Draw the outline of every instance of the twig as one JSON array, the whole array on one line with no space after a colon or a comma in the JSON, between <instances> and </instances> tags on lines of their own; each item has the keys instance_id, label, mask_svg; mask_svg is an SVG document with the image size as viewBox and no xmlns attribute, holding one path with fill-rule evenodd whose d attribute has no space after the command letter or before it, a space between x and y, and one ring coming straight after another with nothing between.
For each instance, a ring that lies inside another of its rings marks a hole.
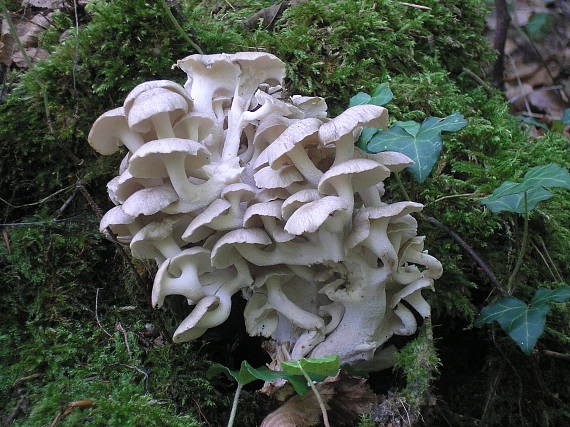
<instances>
[{"instance_id":1,"label":"twig","mask_svg":"<svg viewBox=\"0 0 570 427\"><path fill-rule=\"evenodd\" d=\"M165 0L159 0L167 16L178 32L199 54L203 54L203 52L199 45L196 44L188 35L181 26L173 14Z\"/></svg>"},{"instance_id":2,"label":"twig","mask_svg":"<svg viewBox=\"0 0 570 427\"><path fill-rule=\"evenodd\" d=\"M99 290L102 288L97 288L96 290L95 309L95 313L96 321L98 325L106 335L112 338L112 336L102 325L99 320L98 313L98 300Z\"/></svg>"},{"instance_id":3,"label":"twig","mask_svg":"<svg viewBox=\"0 0 570 427\"><path fill-rule=\"evenodd\" d=\"M558 281L558 280L552 269L550 265L547 261L544 255L533 241L531 241L531 244L534 249L539 255L547 268L552 277L554 281Z\"/></svg>"},{"instance_id":4,"label":"twig","mask_svg":"<svg viewBox=\"0 0 570 427\"><path fill-rule=\"evenodd\" d=\"M548 350L542 350L542 353L548 356L564 360L569 361L570 361L570 354L566 354Z\"/></svg>"},{"instance_id":5,"label":"twig","mask_svg":"<svg viewBox=\"0 0 570 427\"><path fill-rule=\"evenodd\" d=\"M306 379L316 398L322 413L323 419L323 423L325 427L330 427L330 423L329 423L327 410L324 402L320 394L315 386L313 382L300 363L299 362L297 366L305 378Z\"/></svg>"},{"instance_id":6,"label":"twig","mask_svg":"<svg viewBox=\"0 0 570 427\"><path fill-rule=\"evenodd\" d=\"M402 5L414 8L425 10L431 10L432 8L427 6L415 4L413 3L404 2L400 1L399 4Z\"/></svg>"},{"instance_id":7,"label":"twig","mask_svg":"<svg viewBox=\"0 0 570 427\"><path fill-rule=\"evenodd\" d=\"M43 377L45 375L42 373L37 373L17 379L12 385L13 388L15 388L22 384L22 383L33 380L39 378Z\"/></svg>"},{"instance_id":8,"label":"twig","mask_svg":"<svg viewBox=\"0 0 570 427\"><path fill-rule=\"evenodd\" d=\"M36 202L29 203L20 205L15 205L8 201L0 197L0 201L12 208L17 208L28 207L38 205L44 203L48 200L57 195L61 193L69 190L76 186L76 184L72 184L68 186L58 190L55 192L47 196Z\"/></svg>"},{"instance_id":9,"label":"twig","mask_svg":"<svg viewBox=\"0 0 570 427\"><path fill-rule=\"evenodd\" d=\"M515 62L511 56L509 56L509 59L515 72L516 79L518 84L522 91L523 85ZM527 97L529 95L524 93L520 96L522 96L524 101L526 110L529 114L532 113Z\"/></svg>"},{"instance_id":10,"label":"twig","mask_svg":"<svg viewBox=\"0 0 570 427\"><path fill-rule=\"evenodd\" d=\"M507 287L508 295L512 295L513 289L513 283L520 268L526 251L528 238L529 215L528 210L528 199L527 190L524 193L524 204L525 210L524 223L523 236L521 244L521 248L514 268L512 273L507 282Z\"/></svg>"},{"instance_id":11,"label":"twig","mask_svg":"<svg viewBox=\"0 0 570 427\"><path fill-rule=\"evenodd\" d=\"M461 194L451 195L441 197L433 201L426 204L426 206L430 204L437 203L441 201L454 198L467 197L471 197L476 198L485 196L487 194L481 193L465 193Z\"/></svg>"},{"instance_id":12,"label":"twig","mask_svg":"<svg viewBox=\"0 0 570 427\"><path fill-rule=\"evenodd\" d=\"M532 91L526 94L520 94L508 99L508 102L512 103L516 101L522 97L525 97L533 93L536 93L548 91L561 89L563 86L559 85L553 85L555 86L543 87L539 88Z\"/></svg>"},{"instance_id":13,"label":"twig","mask_svg":"<svg viewBox=\"0 0 570 427\"><path fill-rule=\"evenodd\" d=\"M128 338L127 333L125 329L120 322L117 322L116 326L115 327L116 330L122 333L125 343L126 348L129 356L129 359L132 359L132 355L128 341Z\"/></svg>"},{"instance_id":14,"label":"twig","mask_svg":"<svg viewBox=\"0 0 570 427\"><path fill-rule=\"evenodd\" d=\"M196 406L197 407L200 418L209 426L207 427L211 427L211 425L209 421L203 413L198 403L195 399L191 397L192 400Z\"/></svg>"},{"instance_id":15,"label":"twig","mask_svg":"<svg viewBox=\"0 0 570 427\"><path fill-rule=\"evenodd\" d=\"M1 223L0 226L3 227L13 227L24 226L43 225L47 224L60 223L70 221L72 221L83 216L84 215L74 215L76 216L61 219L57 219L44 221L29 222L9 223Z\"/></svg>"},{"instance_id":16,"label":"twig","mask_svg":"<svg viewBox=\"0 0 570 427\"><path fill-rule=\"evenodd\" d=\"M557 276L558 281L562 283L564 283L565 282L557 268L556 265L552 259L547 248L543 239L542 236L538 235L537 238L541 244L548 259Z\"/></svg>"},{"instance_id":17,"label":"twig","mask_svg":"<svg viewBox=\"0 0 570 427\"><path fill-rule=\"evenodd\" d=\"M462 71L465 73L478 83L481 86L486 90L489 95L491 95L493 91L493 89L491 86L475 73L469 69L463 66Z\"/></svg>"},{"instance_id":18,"label":"twig","mask_svg":"<svg viewBox=\"0 0 570 427\"><path fill-rule=\"evenodd\" d=\"M79 191L79 190L77 187L73 192L63 204L56 212L55 218L57 219L69 205L73 200Z\"/></svg>"},{"instance_id":19,"label":"twig","mask_svg":"<svg viewBox=\"0 0 570 427\"><path fill-rule=\"evenodd\" d=\"M496 18L496 25L493 45L494 49L499 53L493 69L493 85L500 89L504 89L504 67L505 47L509 25L510 25L511 18L508 11L506 0L495 0Z\"/></svg>"},{"instance_id":20,"label":"twig","mask_svg":"<svg viewBox=\"0 0 570 427\"><path fill-rule=\"evenodd\" d=\"M501 293L503 295L508 295L505 289L500 283L491 269L487 265L469 245L455 232L442 223L434 217L430 217L422 216L425 220L446 232L447 233L468 253L479 266L488 277L494 285Z\"/></svg>"}]
</instances>

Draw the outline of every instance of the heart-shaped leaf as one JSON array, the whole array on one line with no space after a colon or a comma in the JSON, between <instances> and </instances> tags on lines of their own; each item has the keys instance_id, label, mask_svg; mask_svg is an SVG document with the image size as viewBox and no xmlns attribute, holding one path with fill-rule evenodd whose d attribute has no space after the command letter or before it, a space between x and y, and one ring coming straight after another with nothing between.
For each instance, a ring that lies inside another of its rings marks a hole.
<instances>
[{"instance_id":1,"label":"heart-shaped leaf","mask_svg":"<svg viewBox=\"0 0 570 427\"><path fill-rule=\"evenodd\" d=\"M518 299L513 297L505 297L493 305L483 309L479 317L475 322L475 326L479 327L486 323L497 321L501 327L516 343L525 354L531 354L534 347L538 339L544 330L546 315L550 309L549 304L542 304L530 307L526 304Z\"/></svg>"},{"instance_id":2,"label":"heart-shaped leaf","mask_svg":"<svg viewBox=\"0 0 570 427\"><path fill-rule=\"evenodd\" d=\"M535 119L531 117L523 116L515 116L516 118L525 123L536 127L540 127L546 130L547 131L549 130L548 126L543 123L539 122Z\"/></svg>"},{"instance_id":3,"label":"heart-shaped leaf","mask_svg":"<svg viewBox=\"0 0 570 427\"><path fill-rule=\"evenodd\" d=\"M569 108L565 110L561 119L561 122L566 125L570 125L570 108Z\"/></svg>"},{"instance_id":4,"label":"heart-shaped leaf","mask_svg":"<svg viewBox=\"0 0 570 427\"><path fill-rule=\"evenodd\" d=\"M388 130L384 131L380 130L373 136L367 146L368 151L375 153L383 151L396 151L406 155L416 162L408 168L413 177L420 183L425 181L438 159L442 148L441 132L459 131L468 123L460 113L454 113L446 118L429 117L420 125L415 122L398 122Z\"/></svg>"},{"instance_id":5,"label":"heart-shaped leaf","mask_svg":"<svg viewBox=\"0 0 570 427\"><path fill-rule=\"evenodd\" d=\"M474 323L475 327L480 327L487 323L497 321L501 327L517 344L525 354L531 354L538 339L544 331L545 320L550 308L549 303L558 302L558 303L570 300L570 287L565 287L552 290L538 288L529 306L515 297L505 297L501 299L496 303L483 309Z\"/></svg>"},{"instance_id":6,"label":"heart-shaped leaf","mask_svg":"<svg viewBox=\"0 0 570 427\"><path fill-rule=\"evenodd\" d=\"M495 193L500 194L519 184L510 181L506 181L491 194L493 195L480 200L481 203L486 205L493 213L498 213L504 211L513 212L523 214L534 209L540 201L546 200L552 197L553 194L543 188L538 188L532 189L527 192L527 210L525 210L524 193L520 194L513 194L505 196L495 196Z\"/></svg>"},{"instance_id":7,"label":"heart-shaped leaf","mask_svg":"<svg viewBox=\"0 0 570 427\"><path fill-rule=\"evenodd\" d=\"M211 378L221 373L223 373L236 380L237 383L243 386L252 382L258 379L258 378L250 373L249 368L251 368L248 362L244 360L241 364L239 371L230 369L218 363L214 363L208 370L206 373L206 378Z\"/></svg>"},{"instance_id":8,"label":"heart-shaped leaf","mask_svg":"<svg viewBox=\"0 0 570 427\"><path fill-rule=\"evenodd\" d=\"M536 291L535 295L531 301L531 305L537 305L555 302L556 303L561 303L570 300L570 287L563 287L554 290L550 290L541 288Z\"/></svg>"},{"instance_id":9,"label":"heart-shaped leaf","mask_svg":"<svg viewBox=\"0 0 570 427\"><path fill-rule=\"evenodd\" d=\"M329 376L336 376L340 367L340 359L338 355L327 357L315 359L313 358L303 358L297 361L281 362L280 365L283 370L290 374L297 375L303 375L303 369L309 376L314 375L323 377L323 379Z\"/></svg>"},{"instance_id":10,"label":"heart-shaped leaf","mask_svg":"<svg viewBox=\"0 0 570 427\"><path fill-rule=\"evenodd\" d=\"M393 94L387 83L382 83L377 86L374 90L371 95L361 92L357 93L357 94L350 98L349 107L366 104L371 104L379 106L383 106L389 102L393 99Z\"/></svg>"}]
</instances>

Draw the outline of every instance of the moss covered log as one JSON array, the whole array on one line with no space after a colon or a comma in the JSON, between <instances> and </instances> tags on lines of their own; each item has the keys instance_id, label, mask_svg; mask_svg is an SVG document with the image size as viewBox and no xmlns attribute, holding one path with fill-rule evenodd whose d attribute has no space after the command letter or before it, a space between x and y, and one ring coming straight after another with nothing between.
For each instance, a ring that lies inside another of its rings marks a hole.
<instances>
[{"instance_id":1,"label":"moss covered log","mask_svg":"<svg viewBox=\"0 0 570 427\"><path fill-rule=\"evenodd\" d=\"M199 342L174 346L169 339L181 314L179 299L166 305L166 311L152 312L149 301L153 273L149 265L127 260L118 248L99 234L96 214L75 186L80 182L104 211L112 206L104 188L120 161L120 154L102 159L85 142L92 122L103 112L120 105L131 88L145 80L168 78L183 84L183 73L170 67L178 59L196 52L174 27L159 2L138 0L92 1L75 17L73 8L57 11L40 43L51 55L28 71L9 70L3 78L7 93L0 107L0 209L3 224L52 221L57 218L65 221L26 226L2 225L3 242L0 246L0 280L3 284L0 319L0 416L19 425L49 425L72 401L93 400L94 406L74 409L60 419L61 425L223 425L231 399L231 385L220 381L212 385L203 376L210 360L236 368L245 357L256 367L265 361L261 352L254 353L237 315L231 323L211 331ZM206 53L264 50L279 56L288 66L287 92L325 97L333 116L346 109L350 96L388 82L395 96L388 106L392 120L421 120L430 116L444 117L458 110L470 121L464 130L445 138L443 154L431 177L420 186L403 174L411 199L426 204L426 211L460 234L487 262L502 283L506 281L514 265L522 233L522 218L506 214L493 215L480 205L475 194L487 194L505 180L518 180L530 167L555 162L564 166L570 163L569 143L558 133L548 133L540 139L531 138L510 114L502 94L472 80L470 73L480 74L495 57L482 36L486 11L484 0L422 1L429 9L419 9L388 0L366 1L299 1L282 11L270 24L244 25L245 21L272 1L241 0L227 1L173 1L171 10L189 37ZM482 419L492 424L570 424L570 389L562 380L570 374L567 362L540 355L524 356L501 331L470 330L475 315L498 293L476 264L446 233L421 221L420 234L428 235L426 245L444 264L445 272L429 302L434 306L434 340L442 364L432 392L435 405L425 409L424 419L437 425L439 420ZM570 199L559 194L532 213L530 225L533 238L517 282L517 295L526 298L539 286L553 286L558 280L543 259L549 259L564 279L570 274ZM425 344L421 341L405 346L396 373L369 379L377 392L393 391L411 400L417 398L405 381L417 381L427 387L417 375L434 376L433 366L417 373L409 367L415 351ZM570 313L562 306L553 311L538 347L565 353L570 351ZM247 392L236 425L256 425L272 404ZM387 190L389 200L403 200L396 185ZM430 353L428 363L435 366L438 357ZM47 94L48 116L43 105Z\"/></svg>"}]
</instances>

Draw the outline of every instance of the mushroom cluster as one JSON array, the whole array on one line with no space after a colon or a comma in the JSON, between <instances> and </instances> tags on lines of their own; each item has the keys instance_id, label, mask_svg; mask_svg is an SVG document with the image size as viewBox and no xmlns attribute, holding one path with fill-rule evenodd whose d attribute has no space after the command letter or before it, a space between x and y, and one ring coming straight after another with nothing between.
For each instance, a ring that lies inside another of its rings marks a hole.
<instances>
[{"instance_id":1,"label":"mushroom cluster","mask_svg":"<svg viewBox=\"0 0 570 427\"><path fill-rule=\"evenodd\" d=\"M424 238L417 236L417 221L410 215L421 210L423 205L409 201L385 204L383 180L413 163L407 156L394 152L368 154L354 146L363 127L386 127L388 119L387 109L373 105L353 106L335 118L327 118L327 105L322 97L286 96L281 87L286 65L271 53L245 52L232 54L191 55L175 64L189 76L184 86L162 79L139 84L128 95L123 106L103 114L94 124L89 135L90 146L103 155L114 154L122 144L128 149L119 169L119 175L108 183L108 194L115 206L101 219L101 230L111 229L121 243L130 246L133 257L156 260L158 268L152 291L152 305L159 308L169 294L186 296L190 312L173 335L175 343L197 339L208 329L222 324L229 316L233 296L240 291L247 302L243 315L248 334L272 338L268 348L275 361L339 354L343 362L371 370L390 366L394 347L386 343L394 335L411 335L417 331L417 319L429 317L431 309L421 293L442 275L442 265L424 250Z\"/></svg>"}]
</instances>

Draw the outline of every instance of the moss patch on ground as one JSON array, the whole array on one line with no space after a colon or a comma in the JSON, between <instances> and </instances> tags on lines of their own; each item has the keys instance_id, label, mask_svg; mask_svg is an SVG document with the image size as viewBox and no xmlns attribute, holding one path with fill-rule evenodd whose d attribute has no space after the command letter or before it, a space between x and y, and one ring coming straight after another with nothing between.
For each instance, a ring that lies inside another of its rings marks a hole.
<instances>
[{"instance_id":1,"label":"moss patch on ground","mask_svg":"<svg viewBox=\"0 0 570 427\"><path fill-rule=\"evenodd\" d=\"M423 1L429 12L390 1L309 1L288 8L267 28L247 29L242 22L272 1L239 0L228 3L205 0L175 2L172 9L186 32L207 53L262 49L278 55L288 65L287 91L325 97L333 116L344 110L353 94L387 81L395 95L388 107L392 120L421 120L430 116L443 117L459 110L470 122L463 131L446 137L443 155L432 176L420 186L403 176L412 199L426 204L426 211L460 234L489 264L502 282L513 268L522 233L522 218L507 214L492 215L471 196L438 200L447 195L490 192L503 181L519 179L528 168L552 162L569 165L568 141L554 132L540 139L530 138L510 114L501 94L480 86L463 71L477 72L494 57L482 36L486 3L478 0ZM224 330L214 331L199 343L174 346L166 339L159 345L144 336L144 323L151 323L167 338L181 313L175 300L164 312L152 312L147 301L152 272L146 264L135 264L141 283L115 247L98 235L96 218L90 206L77 194L62 217L73 216L73 221L46 226L4 228L9 244L0 247L0 276L5 288L0 306L1 348L0 406L7 417L23 395L28 401L16 418L21 425L49 424L69 400L96 399L96 407L72 411L63 423L138 425L141 415L168 425L191 425L208 419L211 424L223 423L231 397L231 387L218 392L202 376L209 359L238 367L240 360L219 360L237 342L223 344ZM95 1L80 11L78 38L73 27L75 19L71 10L58 11L40 43L52 54L27 73L12 71L5 77L11 89L0 108L0 141L1 197L14 205L25 205L61 189L68 188L42 204L15 208L3 205L3 223L50 220L73 191L76 181L82 182L102 209L111 207L104 188L120 162L120 155L103 158L92 151L85 140L92 122L105 111L120 105L131 88L142 81L163 78L183 83L183 73L169 66L194 51L172 26L159 3L140 0ZM568 421L569 408L557 402L570 402L570 391L560 380L569 369L561 361L520 357L499 330L495 334L507 359L501 357L484 330L472 331L473 344L483 349L480 371L469 373L486 379L469 387L464 400L458 397L465 385L446 380L445 369L453 369L454 340L495 293L487 278L450 237L426 223L420 229L428 236L426 247L444 263L445 273L431 298L436 348L440 348L443 400L452 403L452 411L481 417L489 380L494 380L494 370L484 370L484 358L511 372L496 391L500 397L493 422L525 422L519 417L537 421L546 412L553 423ZM570 201L559 194L531 214L531 230L536 248L528 251L516 291L524 299L538 286L551 286L555 281L540 255L551 257L563 278L568 276ZM570 315L564 307L554 310L539 346L563 352L570 348ZM256 397L241 405L242 425L253 425L263 414ZM94 304L97 288L101 288L99 315L112 337L108 337L95 322ZM386 194L395 201L404 198L392 182ZM13 388L14 380L34 374L42 375ZM46 120L42 94L47 94L50 121ZM549 384L548 393L534 384L541 379ZM118 308L133 305L137 310L125 313ZM521 383L529 395L517 397ZM61 42L58 36L70 28L69 35ZM115 329L117 322L124 326L125 334ZM511 360L517 361L514 370L508 367ZM535 406L520 404L528 398ZM541 375L520 375L527 370Z\"/></svg>"}]
</instances>

